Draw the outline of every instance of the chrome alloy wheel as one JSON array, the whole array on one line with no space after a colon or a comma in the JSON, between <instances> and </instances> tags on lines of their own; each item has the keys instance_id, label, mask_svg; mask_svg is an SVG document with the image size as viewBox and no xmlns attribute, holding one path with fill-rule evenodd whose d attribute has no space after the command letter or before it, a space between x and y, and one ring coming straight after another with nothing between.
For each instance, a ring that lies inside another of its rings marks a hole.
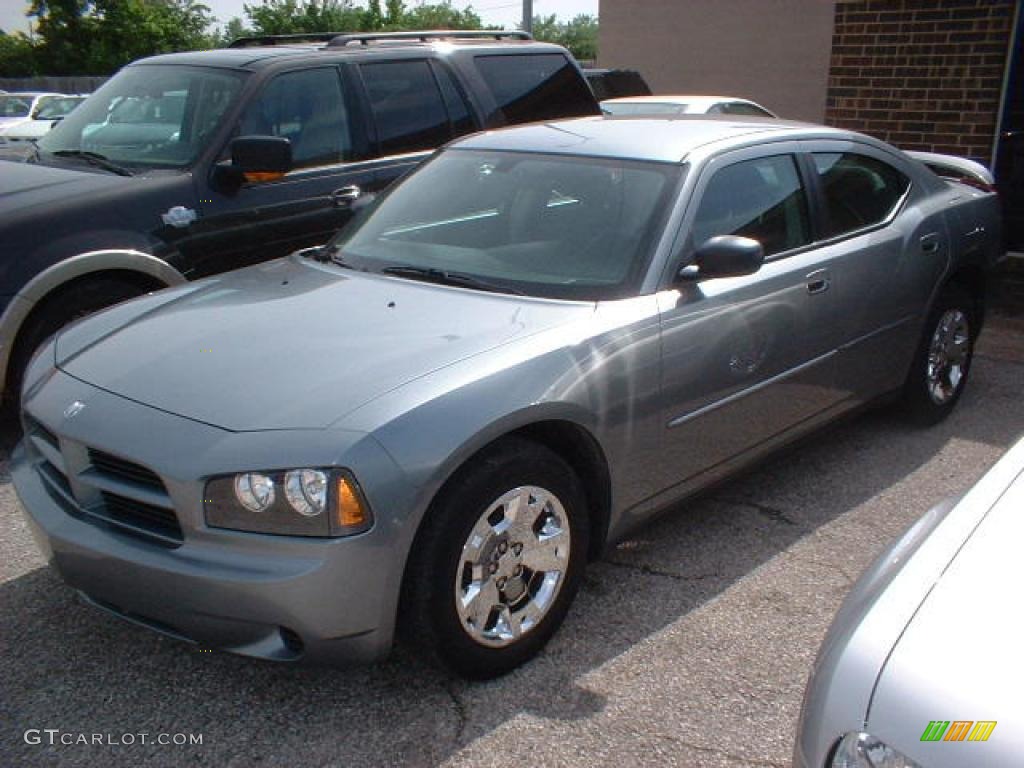
<instances>
[{"instance_id":1,"label":"chrome alloy wheel","mask_svg":"<svg viewBox=\"0 0 1024 768\"><path fill-rule=\"evenodd\" d=\"M929 349L926 372L926 384L929 395L935 404L943 405L951 400L956 394L962 382L970 356L970 337L968 320L964 312L952 307L942 315L934 331Z\"/></svg>"},{"instance_id":2,"label":"chrome alloy wheel","mask_svg":"<svg viewBox=\"0 0 1024 768\"><path fill-rule=\"evenodd\" d=\"M554 494L538 486L524 486L510 490L492 503L479 518L463 546L455 584L456 608L464 629L476 642L489 647L501 647L511 644L536 627L552 607L565 581L571 549L571 534L565 507Z\"/></svg>"}]
</instances>

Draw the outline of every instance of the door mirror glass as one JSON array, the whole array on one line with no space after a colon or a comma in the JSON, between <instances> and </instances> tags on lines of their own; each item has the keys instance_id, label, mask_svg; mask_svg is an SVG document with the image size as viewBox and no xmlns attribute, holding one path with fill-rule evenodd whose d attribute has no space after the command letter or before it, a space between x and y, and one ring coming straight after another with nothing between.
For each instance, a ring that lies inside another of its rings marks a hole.
<instances>
[{"instance_id":1,"label":"door mirror glass","mask_svg":"<svg viewBox=\"0 0 1024 768\"><path fill-rule=\"evenodd\" d=\"M697 249L694 255L693 263L696 267L696 274L691 266L686 267L680 272L680 276L686 278L715 278L741 276L755 273L760 269L764 261L764 249L758 240L738 236L727 235L712 237Z\"/></svg>"}]
</instances>

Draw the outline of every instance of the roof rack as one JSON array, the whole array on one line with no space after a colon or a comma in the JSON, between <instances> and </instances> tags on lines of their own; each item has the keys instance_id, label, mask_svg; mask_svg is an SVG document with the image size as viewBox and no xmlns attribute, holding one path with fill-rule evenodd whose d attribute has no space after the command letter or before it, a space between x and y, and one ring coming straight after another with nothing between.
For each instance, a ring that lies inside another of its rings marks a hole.
<instances>
[{"instance_id":1,"label":"roof rack","mask_svg":"<svg viewBox=\"0 0 1024 768\"><path fill-rule=\"evenodd\" d=\"M429 30L427 31L416 31L373 33L353 33L338 35L329 41L327 48L344 47L354 43L365 45L375 41L410 41L427 42L431 40L458 39L487 39L500 40L504 39L533 40L532 34L519 30L508 31L502 30Z\"/></svg>"},{"instance_id":2,"label":"roof rack","mask_svg":"<svg viewBox=\"0 0 1024 768\"><path fill-rule=\"evenodd\" d=\"M340 48L355 43L365 46L374 41L410 41L427 42L431 40L458 39L487 39L500 40L504 39L533 40L532 34L519 30L508 31L502 30L428 30L420 31L349 33L341 32L307 33L238 37L227 46L231 48L242 48L310 43L326 43L328 48Z\"/></svg>"},{"instance_id":3,"label":"roof rack","mask_svg":"<svg viewBox=\"0 0 1024 768\"><path fill-rule=\"evenodd\" d=\"M347 33L333 32L325 33L304 33L273 35L249 36L236 38L229 44L227 48L243 48L265 46L286 45L298 43L314 43L318 42L327 43L333 39Z\"/></svg>"}]
</instances>

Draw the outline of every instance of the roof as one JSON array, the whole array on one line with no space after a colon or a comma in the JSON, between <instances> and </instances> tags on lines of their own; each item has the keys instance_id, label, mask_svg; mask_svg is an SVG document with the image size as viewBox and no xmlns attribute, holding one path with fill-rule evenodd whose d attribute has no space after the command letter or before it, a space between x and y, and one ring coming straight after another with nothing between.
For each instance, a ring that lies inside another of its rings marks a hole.
<instances>
[{"instance_id":1,"label":"roof","mask_svg":"<svg viewBox=\"0 0 1024 768\"><path fill-rule=\"evenodd\" d=\"M755 103L743 98L728 96L687 94L662 94L661 95L631 96L615 98L604 100L610 103L652 103L685 104L699 103L714 104L725 102L732 102Z\"/></svg>"},{"instance_id":2,"label":"roof","mask_svg":"<svg viewBox=\"0 0 1024 768\"><path fill-rule=\"evenodd\" d=\"M507 52L514 50L539 50L564 51L561 47L532 40L483 39L441 39L424 42L416 40L384 40L368 45L352 45L341 47L331 47L321 42L279 44L268 46L252 46L171 53L154 56L136 61L131 66L158 64L176 64L238 68L257 68L288 59L304 58L314 55L336 59L357 56L375 56L388 57L398 53L408 53L427 50L449 52L453 50L471 50Z\"/></svg>"},{"instance_id":3,"label":"roof","mask_svg":"<svg viewBox=\"0 0 1024 768\"><path fill-rule=\"evenodd\" d=\"M680 162L693 150L710 143L733 141L742 143L743 139L760 136L778 140L819 136L850 136L849 132L817 125L757 117L684 115L661 117L625 117L611 116L579 118L532 124L476 134L459 141L454 145L461 149L529 151L666 162Z\"/></svg>"}]
</instances>

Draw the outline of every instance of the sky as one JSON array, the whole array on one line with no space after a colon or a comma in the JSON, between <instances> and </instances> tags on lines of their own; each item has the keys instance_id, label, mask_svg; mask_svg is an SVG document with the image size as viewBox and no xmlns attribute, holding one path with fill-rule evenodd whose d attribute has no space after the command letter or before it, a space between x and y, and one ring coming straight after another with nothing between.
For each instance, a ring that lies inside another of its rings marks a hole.
<instances>
[{"instance_id":1,"label":"sky","mask_svg":"<svg viewBox=\"0 0 1024 768\"><path fill-rule=\"evenodd\" d=\"M477 0L473 3L466 0L452 0L452 6L461 9L471 5L485 23L503 25L512 29L522 20L522 0ZM566 20L578 14L598 15L598 0L533 0L534 15L556 15ZM27 31L27 21L24 14L30 3L24 0L0 0L0 28L6 32ZM220 26L235 16L244 18L243 6L247 0L201 0L212 10ZM406 0L406 6L415 5L417 0ZM251 4L259 0L248 0ZM357 0L357 4L365 4Z\"/></svg>"}]
</instances>

